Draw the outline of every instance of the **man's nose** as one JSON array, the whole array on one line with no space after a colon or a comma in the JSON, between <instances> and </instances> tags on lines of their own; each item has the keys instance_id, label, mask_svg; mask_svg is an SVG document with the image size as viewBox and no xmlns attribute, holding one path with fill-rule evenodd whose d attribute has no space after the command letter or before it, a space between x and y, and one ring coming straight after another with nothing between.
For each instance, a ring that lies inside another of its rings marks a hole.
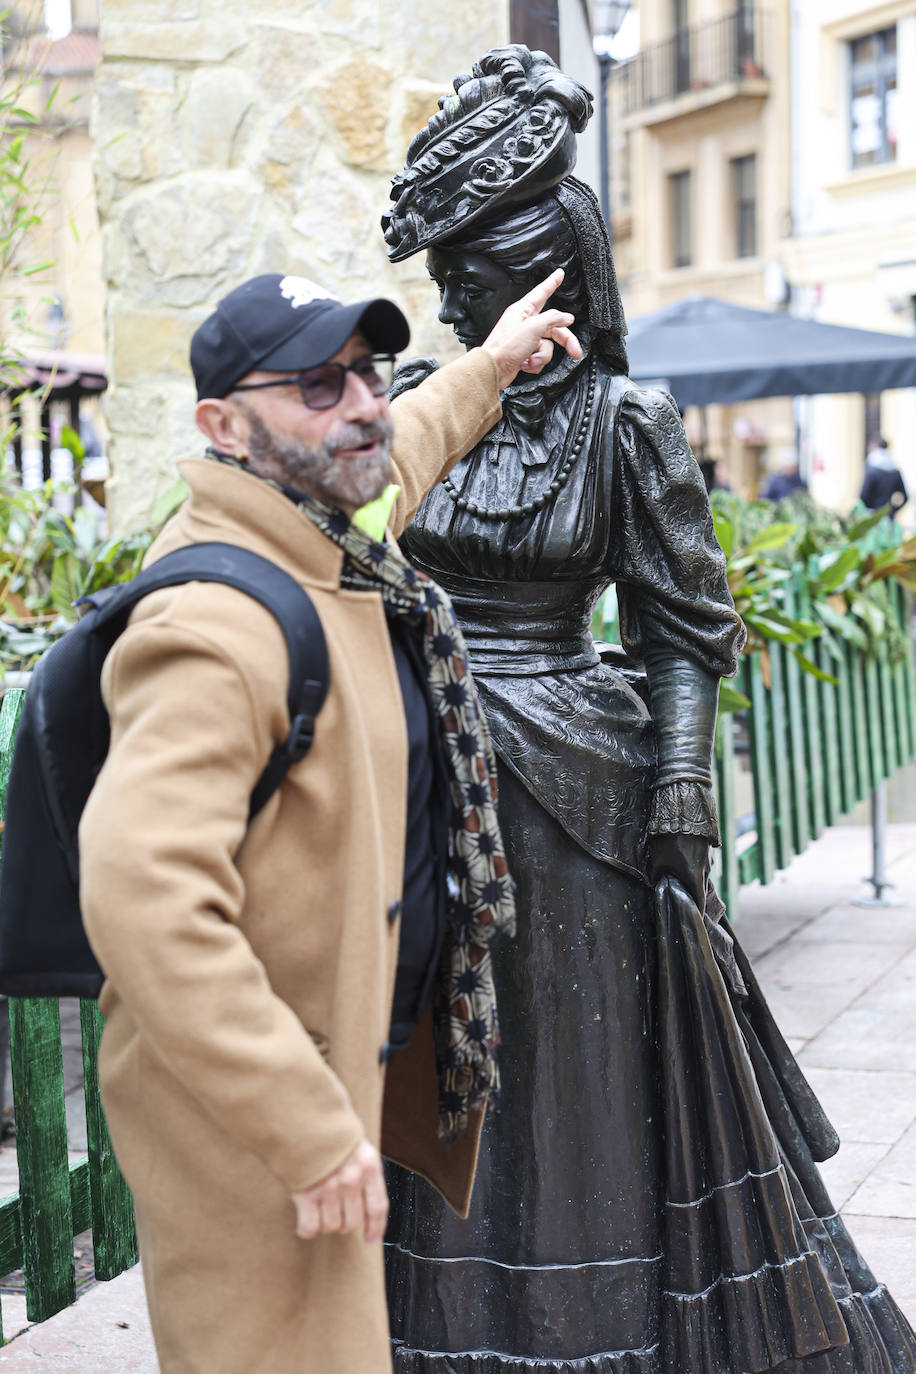
<instances>
[{"instance_id":1,"label":"man's nose","mask_svg":"<svg viewBox=\"0 0 916 1374\"><path fill-rule=\"evenodd\" d=\"M376 396L370 389L365 380L356 373L348 370L345 375L346 379L344 393L341 404L347 419L367 423L375 420L386 413L388 405L386 392Z\"/></svg>"}]
</instances>

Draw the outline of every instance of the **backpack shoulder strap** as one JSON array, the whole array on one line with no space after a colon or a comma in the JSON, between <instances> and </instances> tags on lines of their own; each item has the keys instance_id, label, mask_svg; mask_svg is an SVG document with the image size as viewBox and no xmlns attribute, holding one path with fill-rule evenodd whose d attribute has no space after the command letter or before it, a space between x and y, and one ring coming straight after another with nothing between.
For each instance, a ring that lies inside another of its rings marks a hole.
<instances>
[{"instance_id":1,"label":"backpack shoulder strap","mask_svg":"<svg viewBox=\"0 0 916 1374\"><path fill-rule=\"evenodd\" d=\"M241 546L219 542L192 544L167 555L138 574L131 582L82 598L97 609L95 628L124 622L133 606L151 592L193 581L219 582L246 593L272 613L285 636L290 662L288 704L291 726L287 739L276 747L251 796L249 819L253 818L277 788L290 767L305 756L313 740L315 719L327 695L330 671L325 635L312 600L296 580L273 562Z\"/></svg>"}]
</instances>

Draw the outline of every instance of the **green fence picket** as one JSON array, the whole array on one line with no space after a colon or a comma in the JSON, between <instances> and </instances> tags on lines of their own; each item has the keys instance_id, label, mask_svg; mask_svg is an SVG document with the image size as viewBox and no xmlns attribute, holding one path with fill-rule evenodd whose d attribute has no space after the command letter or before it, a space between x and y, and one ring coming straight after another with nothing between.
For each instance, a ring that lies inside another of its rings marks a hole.
<instances>
[{"instance_id":1,"label":"green fence picket","mask_svg":"<svg viewBox=\"0 0 916 1374\"><path fill-rule=\"evenodd\" d=\"M837 713L837 737L840 781L840 795L841 811L848 814L858 801L856 775L855 734L852 700L852 690L848 659L844 646L840 645L840 656L838 660L825 657L829 665L828 669L837 679L836 697Z\"/></svg>"},{"instance_id":2,"label":"green fence picket","mask_svg":"<svg viewBox=\"0 0 916 1374\"><path fill-rule=\"evenodd\" d=\"M885 761L884 738L881 715L881 694L878 664L872 656L864 662L865 698L868 737L870 790L877 788L887 775Z\"/></svg>"},{"instance_id":3,"label":"green fence picket","mask_svg":"<svg viewBox=\"0 0 916 1374\"><path fill-rule=\"evenodd\" d=\"M804 673L802 686L805 718L805 738L809 785L808 803L812 838L819 837L826 825L824 764L821 751L822 741L821 713L817 680L809 673ZM799 614L806 619L810 618L811 611L809 594L803 571L799 568L797 576L797 602Z\"/></svg>"},{"instance_id":4,"label":"green fence picket","mask_svg":"<svg viewBox=\"0 0 916 1374\"><path fill-rule=\"evenodd\" d=\"M104 1022L97 1004L85 998L80 1003L91 1205L95 1275L102 1280L114 1278L137 1261L138 1255L132 1197L114 1158L101 1100L97 1067L98 1049Z\"/></svg>"},{"instance_id":5,"label":"green fence picket","mask_svg":"<svg viewBox=\"0 0 916 1374\"><path fill-rule=\"evenodd\" d=\"M873 789L870 747L869 715L866 692L864 658L850 645L846 645L845 650L849 665L855 738L856 794L858 802L866 799Z\"/></svg>"},{"instance_id":6,"label":"green fence picket","mask_svg":"<svg viewBox=\"0 0 916 1374\"><path fill-rule=\"evenodd\" d=\"M785 679L789 740L788 755L792 794L791 813L795 853L800 853L807 847L810 837L808 772L806 750L806 731L803 702L802 669L795 657L787 654L785 665ZM796 614L796 602L795 587L789 582L785 589L785 612L793 618Z\"/></svg>"},{"instance_id":7,"label":"green fence picket","mask_svg":"<svg viewBox=\"0 0 916 1374\"><path fill-rule=\"evenodd\" d=\"M734 753L734 722L731 714L722 714L717 722L715 756L716 767L717 803L722 844L720 861L721 865L720 894L731 919L736 919L738 911L740 879L737 859L735 826L736 816L734 781L735 764Z\"/></svg>"},{"instance_id":8,"label":"green fence picket","mask_svg":"<svg viewBox=\"0 0 916 1374\"><path fill-rule=\"evenodd\" d=\"M765 883L771 881L777 866L777 859L773 805L774 797L772 759L772 741L768 692L764 680L760 654L751 654L746 668L747 694L752 702L748 718L753 778L760 880Z\"/></svg>"},{"instance_id":9,"label":"green fence picket","mask_svg":"<svg viewBox=\"0 0 916 1374\"><path fill-rule=\"evenodd\" d=\"M75 1277L73 1257L73 1235L59 1007L55 999L14 999L10 999L10 1042L19 1180L19 1198L27 1313L31 1321L41 1322L75 1300Z\"/></svg>"},{"instance_id":10,"label":"green fence picket","mask_svg":"<svg viewBox=\"0 0 916 1374\"><path fill-rule=\"evenodd\" d=\"M790 656L782 645L775 644L770 649L770 685L768 697L769 711L769 741L774 793L774 827L777 868L786 868L794 855L792 827L792 796L789 755L786 745L788 737L788 707L785 678L786 663Z\"/></svg>"},{"instance_id":11,"label":"green fence picket","mask_svg":"<svg viewBox=\"0 0 916 1374\"><path fill-rule=\"evenodd\" d=\"M824 809L826 825L835 825L843 811L841 783L840 746L837 689L831 682L820 682L818 686L821 717L821 741L824 776ZM825 672L831 672L832 661L821 643L815 642L813 657L818 667Z\"/></svg>"}]
</instances>

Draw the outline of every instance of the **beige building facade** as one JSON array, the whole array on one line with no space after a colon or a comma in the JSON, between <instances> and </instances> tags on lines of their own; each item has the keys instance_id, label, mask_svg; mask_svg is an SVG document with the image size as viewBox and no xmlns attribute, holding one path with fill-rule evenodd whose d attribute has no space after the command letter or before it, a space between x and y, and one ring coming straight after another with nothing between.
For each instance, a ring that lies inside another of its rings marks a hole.
<instances>
[{"instance_id":1,"label":"beige building facade","mask_svg":"<svg viewBox=\"0 0 916 1374\"><path fill-rule=\"evenodd\" d=\"M783 261L801 312L826 322L908 334L916 333L916 0L793 0L794 103L794 235L783 246ZM879 431L888 441L911 494L916 494L916 389L885 392L880 398L860 395L811 398L800 403L800 424L815 497L828 505L847 510L859 493L867 444ZM916 517L916 506L911 500L903 519Z\"/></svg>"},{"instance_id":2,"label":"beige building facade","mask_svg":"<svg viewBox=\"0 0 916 1374\"><path fill-rule=\"evenodd\" d=\"M791 211L789 0L772 0L765 8L732 0L640 0L640 54L614 70L612 85L615 171L614 188L616 251L627 313L632 318L693 294L717 297L745 307L767 308L783 293L779 262ZM747 495L754 495L769 468L778 465L796 435L791 401L776 399L730 407L709 406L704 414L691 407L684 419L698 456L717 460L717 476Z\"/></svg>"}]
</instances>

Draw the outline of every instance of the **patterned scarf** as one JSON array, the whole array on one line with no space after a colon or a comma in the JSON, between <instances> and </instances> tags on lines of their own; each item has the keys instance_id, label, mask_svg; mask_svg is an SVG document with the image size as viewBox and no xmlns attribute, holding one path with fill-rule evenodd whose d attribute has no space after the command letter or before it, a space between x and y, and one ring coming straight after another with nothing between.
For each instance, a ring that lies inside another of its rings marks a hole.
<instances>
[{"instance_id":1,"label":"patterned scarf","mask_svg":"<svg viewBox=\"0 0 916 1374\"><path fill-rule=\"evenodd\" d=\"M387 614L402 617L419 629L429 691L435 710L451 794L450 833L445 932L432 1003L434 1037L439 1083L440 1137L450 1143L468 1123L468 1113L500 1089L496 1052L500 1034L489 944L496 934L515 934L514 892L498 824L496 763L486 722L470 672L465 643L448 595L431 579L408 563L397 546L373 539L341 512L289 487L279 487L317 527L345 552L341 586L380 592ZM251 472L245 465L212 450L209 455Z\"/></svg>"}]
</instances>

